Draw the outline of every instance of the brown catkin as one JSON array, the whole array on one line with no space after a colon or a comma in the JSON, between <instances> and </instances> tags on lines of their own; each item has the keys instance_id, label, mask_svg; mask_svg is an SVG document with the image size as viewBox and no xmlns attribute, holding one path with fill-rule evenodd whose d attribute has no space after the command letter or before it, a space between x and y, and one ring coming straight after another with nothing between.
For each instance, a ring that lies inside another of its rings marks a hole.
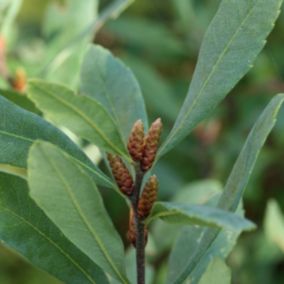
<instances>
[{"instance_id":1,"label":"brown catkin","mask_svg":"<svg viewBox=\"0 0 284 284\"><path fill-rule=\"evenodd\" d=\"M140 120L139 120L134 123L134 124L129 137L127 146L129 153L134 161L140 161L142 160L144 145L144 126L142 121Z\"/></svg>"},{"instance_id":2,"label":"brown catkin","mask_svg":"<svg viewBox=\"0 0 284 284\"><path fill-rule=\"evenodd\" d=\"M159 118L153 122L144 140L144 146L143 155L141 163L141 168L144 172L150 169L152 166L155 159L158 148L158 146L162 129L162 122L160 118Z\"/></svg>"},{"instance_id":3,"label":"brown catkin","mask_svg":"<svg viewBox=\"0 0 284 284\"><path fill-rule=\"evenodd\" d=\"M136 227L134 211L132 207L131 207L129 215L129 225L127 233L127 238L130 243L135 247L136 247ZM148 239L148 231L145 225L144 232L144 239L145 247Z\"/></svg>"},{"instance_id":4,"label":"brown catkin","mask_svg":"<svg viewBox=\"0 0 284 284\"><path fill-rule=\"evenodd\" d=\"M129 225L127 234L127 238L130 243L135 247L136 245L136 229L134 213L133 208L130 209L129 218Z\"/></svg>"},{"instance_id":5,"label":"brown catkin","mask_svg":"<svg viewBox=\"0 0 284 284\"><path fill-rule=\"evenodd\" d=\"M138 213L140 218L144 219L148 217L150 213L154 203L155 202L157 198L158 186L158 181L156 176L154 175L152 176L151 176L145 186L141 196L139 200L138 207Z\"/></svg>"},{"instance_id":6,"label":"brown catkin","mask_svg":"<svg viewBox=\"0 0 284 284\"><path fill-rule=\"evenodd\" d=\"M128 196L129 196L133 193L134 187L133 179L128 169L125 165L121 158L115 155L109 154L108 155L108 160L114 177L121 192Z\"/></svg>"}]
</instances>

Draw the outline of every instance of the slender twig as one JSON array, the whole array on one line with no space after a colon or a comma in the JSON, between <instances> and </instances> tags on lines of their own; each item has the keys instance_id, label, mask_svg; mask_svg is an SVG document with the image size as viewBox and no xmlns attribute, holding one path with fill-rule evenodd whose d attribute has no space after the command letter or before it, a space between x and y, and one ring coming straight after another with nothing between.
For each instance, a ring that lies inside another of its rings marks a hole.
<instances>
[{"instance_id":1,"label":"slender twig","mask_svg":"<svg viewBox=\"0 0 284 284\"><path fill-rule=\"evenodd\" d=\"M136 232L136 256L137 278L137 284L145 284L145 245L144 232L145 226L143 220L140 219L138 212L138 205L140 194L142 182L143 182L144 172L142 172L139 166L135 166L136 172L135 186L134 190L132 198L131 196L131 201L135 216Z\"/></svg>"}]
</instances>

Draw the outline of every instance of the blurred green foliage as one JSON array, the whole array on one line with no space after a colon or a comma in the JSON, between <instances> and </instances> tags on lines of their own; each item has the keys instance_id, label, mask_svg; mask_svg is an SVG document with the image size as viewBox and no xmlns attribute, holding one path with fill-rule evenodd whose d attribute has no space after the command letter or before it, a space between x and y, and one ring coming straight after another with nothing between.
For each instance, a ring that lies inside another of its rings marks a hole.
<instances>
[{"instance_id":1,"label":"blurred green foliage","mask_svg":"<svg viewBox=\"0 0 284 284\"><path fill-rule=\"evenodd\" d=\"M26 77L41 77L76 87L80 56L87 42L93 41L106 47L123 60L133 70L141 85L150 119L161 116L165 125L164 136L168 133L172 126L186 94L195 66L202 37L219 4L218 0L201 0L135 1L118 19L109 21L95 36L90 26L96 16L96 3L101 11L113 1L85 1L68 0L69 5L64 6L64 1L40 0L23 0L19 13L6 38L6 61L9 77L19 80L19 69L24 71ZM156 168L157 174L160 178L160 199L167 200L189 199L200 200L200 193L196 188L204 193L204 197L216 194L220 190L239 152L248 132L262 109L275 93L284 91L284 56L283 52L284 34L284 13L282 13L271 36L266 47L257 60L254 67L217 109L212 117L198 126L196 130L173 151L166 155ZM233 283L248 284L284 283L284 234L277 234L282 246L273 240L275 226L271 226L276 219L283 224L284 198L284 110L282 110L278 124L261 154L246 192L244 201L245 215L258 225L258 229L254 232L241 237L228 262L233 271L232 278ZM42 272L38 271L20 258L2 247L0 251L0 283L8 284L59 283ZM160 239L170 227L158 224L154 231L147 249L149 261L157 270L154 283L163 283L167 271L165 258L168 254L175 234L168 234L166 239ZM127 224L127 211L124 202L113 192L103 191L106 205L119 231L124 235ZM0 0L0 25L7 8L9 0ZM0 78L0 89L9 90L11 81ZM267 203L270 198L274 198L276 203ZM27 104L20 99L18 104ZM211 180L200 182L203 178ZM79 34L85 30L86 34Z\"/></svg>"}]
</instances>

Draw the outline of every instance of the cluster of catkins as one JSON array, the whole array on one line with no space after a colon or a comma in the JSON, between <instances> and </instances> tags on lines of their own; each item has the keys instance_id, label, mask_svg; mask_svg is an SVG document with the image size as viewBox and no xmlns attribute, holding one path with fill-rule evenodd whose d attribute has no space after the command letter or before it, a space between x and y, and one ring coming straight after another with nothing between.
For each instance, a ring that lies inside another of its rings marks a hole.
<instances>
[{"instance_id":1,"label":"cluster of catkins","mask_svg":"<svg viewBox=\"0 0 284 284\"><path fill-rule=\"evenodd\" d=\"M128 141L128 146L127 144L128 151L132 159L135 164L143 174L147 172L152 167L157 153L162 127L161 119L159 118L153 122L147 134L145 136L143 122L140 120L136 121L131 131ZM135 190L140 190L135 187L135 181L121 158L115 155L109 154L108 157L109 163L114 177L121 192L130 198L135 194ZM158 188L158 182L157 178L154 174L148 180L143 189L138 201L137 213L140 220L143 220L148 217L155 201L156 201ZM136 240L136 221L134 212L134 208L130 208L129 227L127 235L129 241L135 246ZM145 241L147 238L147 230L145 226Z\"/></svg>"}]
</instances>

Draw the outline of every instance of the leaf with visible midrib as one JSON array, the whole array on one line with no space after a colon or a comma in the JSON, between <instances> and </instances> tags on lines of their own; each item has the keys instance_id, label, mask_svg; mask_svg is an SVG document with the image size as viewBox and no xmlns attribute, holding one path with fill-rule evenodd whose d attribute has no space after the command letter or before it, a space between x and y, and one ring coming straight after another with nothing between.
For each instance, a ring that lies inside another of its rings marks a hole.
<instances>
[{"instance_id":1,"label":"leaf with visible midrib","mask_svg":"<svg viewBox=\"0 0 284 284\"><path fill-rule=\"evenodd\" d=\"M228 179L223 193L219 201L218 206L221 209L229 211L235 211L241 199L258 156L259 152L275 124L277 116L284 99L284 94L280 94L273 98L256 122L247 139ZM206 267L209 257L212 257L212 251L217 240L220 235L220 230L216 229L205 229L203 236L200 240L198 247L193 251L190 257L187 255L183 262L183 269L182 267L177 275L171 275L171 279L168 279L167 283L174 284L179 284L186 280L189 275L192 277L195 272L199 273L198 266L202 266Z\"/></svg>"},{"instance_id":2,"label":"leaf with visible midrib","mask_svg":"<svg viewBox=\"0 0 284 284\"><path fill-rule=\"evenodd\" d=\"M45 115L49 119L60 125L68 128L80 137L84 138L107 151L115 153L123 156L127 159L129 159L127 152L117 128L117 127L112 119L101 104L89 97L76 95L73 91L61 85L38 80L29 80L28 96Z\"/></svg>"},{"instance_id":3,"label":"leaf with visible midrib","mask_svg":"<svg viewBox=\"0 0 284 284\"><path fill-rule=\"evenodd\" d=\"M251 230L255 227L253 223L235 214L216 208L203 205L186 204L170 202L156 202L150 215L146 221L148 223L158 218L166 222L177 224L182 224L206 226L218 228L226 228L235 231Z\"/></svg>"},{"instance_id":4,"label":"leaf with visible midrib","mask_svg":"<svg viewBox=\"0 0 284 284\"><path fill-rule=\"evenodd\" d=\"M34 265L50 273L59 279L67 283L79 284L83 283L94 284L104 284L109 283L101 269L96 265L68 240L37 206L29 196L26 182L20 178L5 174L0 173L0 238L4 245L9 247L23 255L26 258Z\"/></svg>"},{"instance_id":5,"label":"leaf with visible midrib","mask_svg":"<svg viewBox=\"0 0 284 284\"><path fill-rule=\"evenodd\" d=\"M102 199L93 180L82 167L77 164L65 153L55 146L47 142L37 141L31 148L28 161L28 179L30 190L30 195L51 220L57 225L67 238L71 240L75 245L106 272L119 280L123 283L128 283L125 273L123 244L110 219L107 212L104 207Z\"/></svg>"},{"instance_id":6,"label":"leaf with visible midrib","mask_svg":"<svg viewBox=\"0 0 284 284\"><path fill-rule=\"evenodd\" d=\"M159 152L159 157L170 150L184 138L188 135L193 128L202 120L207 117L217 105L230 91L236 84L248 71L251 67L256 57L263 47L265 43L266 38L273 28L280 11L282 0L227 0L222 2L218 11L207 31L202 44L196 68L190 86L189 91L172 130Z\"/></svg>"},{"instance_id":7,"label":"leaf with visible midrib","mask_svg":"<svg viewBox=\"0 0 284 284\"><path fill-rule=\"evenodd\" d=\"M0 171L9 172L13 174L24 173L27 166L27 159L29 148L35 140L39 139L48 141L58 146L68 153L80 164L90 171L98 183L112 188L112 184L108 177L104 174L91 162L80 148L71 141L65 134L55 127L38 116L19 107L13 103L1 96L0 97Z\"/></svg>"},{"instance_id":8,"label":"leaf with visible midrib","mask_svg":"<svg viewBox=\"0 0 284 284\"><path fill-rule=\"evenodd\" d=\"M126 142L134 123L139 119L143 121L146 128L147 128L147 117L143 98L140 87L135 77L129 68L126 67L120 60L116 58L107 50L97 45L91 45L85 55L81 72L81 78L80 91L85 95L87 95L93 98L102 104L112 116Z\"/></svg>"}]
</instances>

